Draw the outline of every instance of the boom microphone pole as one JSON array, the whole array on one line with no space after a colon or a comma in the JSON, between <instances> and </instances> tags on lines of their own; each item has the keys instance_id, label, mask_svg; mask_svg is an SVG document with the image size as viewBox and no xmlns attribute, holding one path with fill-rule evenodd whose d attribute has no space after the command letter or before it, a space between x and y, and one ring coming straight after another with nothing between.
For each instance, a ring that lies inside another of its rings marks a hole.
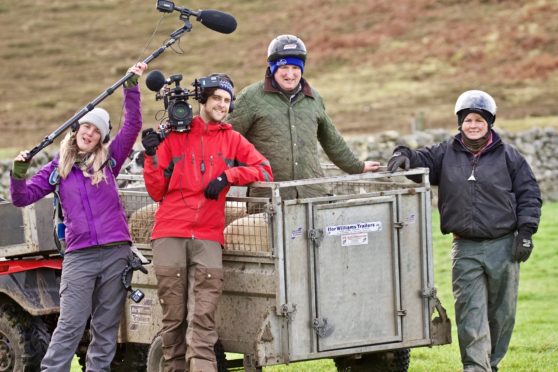
<instances>
[{"instance_id":1,"label":"boom microphone pole","mask_svg":"<svg viewBox=\"0 0 558 372\"><path fill-rule=\"evenodd\" d=\"M163 53L177 41L178 41L183 34L190 31L192 26L189 20L190 15L196 16L198 20L207 27L215 31L223 33L232 33L236 28L236 20L229 14L214 10L202 10L198 12L194 12L183 8L175 7L173 3L169 1L158 0L157 7L160 11L164 11L160 7L163 2L167 5L172 4L172 10L163 12L171 12L176 9L181 12L180 19L184 22L184 26L176 30L171 34L169 39L159 48L150 54L147 58L143 60L143 63L148 64ZM114 92L114 91L135 74L133 72L129 72L121 78L97 97L82 108L63 124L47 136L36 146L29 151L26 157L26 161L30 161L36 154L49 145L69 127L76 122Z\"/></svg>"}]
</instances>

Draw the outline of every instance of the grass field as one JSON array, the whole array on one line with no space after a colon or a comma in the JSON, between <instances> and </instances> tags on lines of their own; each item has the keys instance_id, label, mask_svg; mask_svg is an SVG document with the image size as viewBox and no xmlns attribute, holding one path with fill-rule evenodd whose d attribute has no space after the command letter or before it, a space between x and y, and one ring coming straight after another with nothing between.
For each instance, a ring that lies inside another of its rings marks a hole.
<instances>
[{"instance_id":1,"label":"grass field","mask_svg":"<svg viewBox=\"0 0 558 372\"><path fill-rule=\"evenodd\" d=\"M543 206L543 215L539 230L534 239L534 252L529 260L521 265L520 291L515 330L512 339L509 351L500 366L501 372L551 372L558 371L558 255L555 250L558 239L558 203L548 203ZM412 350L410 372L429 372L433 371L450 372L457 372L461 369L455 324L452 324L454 341L451 345L439 346L431 348L418 348ZM435 281L440 299L446 308L453 323L454 315L451 288L451 262L449 256L451 241L450 236L442 236L439 232L439 216L436 211L433 216L433 239L435 259ZM336 372L332 360L315 361L263 368L267 372ZM72 372L80 371L76 359L72 367Z\"/></svg>"},{"instance_id":2,"label":"grass field","mask_svg":"<svg viewBox=\"0 0 558 372\"><path fill-rule=\"evenodd\" d=\"M235 15L239 27L233 34L225 35L212 31L192 19L192 31L184 36L177 47L153 61L149 69L159 69L167 75L180 73L184 75L183 86L189 86L195 78L219 71L230 74L238 89L262 78L265 70L267 45L275 36L288 33L300 36L309 50L304 75L323 96L329 113L341 132L348 134L374 133L389 128L409 132L412 117L420 113L425 115L427 128L454 128L453 106L458 94L467 89L483 89L494 95L498 105L498 126L523 131L538 125L558 127L556 98L558 94L558 23L554 20L558 7L557 0L517 1L453 1L419 0L407 1L349 0L239 0L233 1L177 0L175 4L192 9L218 9ZM3 95L0 104L0 147L14 146L20 148L33 146L121 77L129 66L158 49L171 32L183 25L176 13L164 16L155 9L155 0L83 0L78 2L26 0L0 2L0 78ZM163 107L141 83L145 124L153 127L158 123L154 115ZM100 104L115 116L121 109L121 95L119 91Z\"/></svg>"}]
</instances>

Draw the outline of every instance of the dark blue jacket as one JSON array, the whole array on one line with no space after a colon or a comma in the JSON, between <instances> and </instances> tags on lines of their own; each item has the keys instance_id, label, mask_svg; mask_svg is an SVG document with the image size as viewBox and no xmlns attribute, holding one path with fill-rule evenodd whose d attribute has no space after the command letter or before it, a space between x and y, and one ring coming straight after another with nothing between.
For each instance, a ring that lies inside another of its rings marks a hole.
<instances>
[{"instance_id":1,"label":"dark blue jacket","mask_svg":"<svg viewBox=\"0 0 558 372\"><path fill-rule=\"evenodd\" d=\"M410 159L411 167L426 167L430 169L430 184L439 186L439 195L438 206L441 218L441 230L443 234L452 233L464 238L475 239L494 239L523 228L534 234L537 230L540 218L542 204L539 186L531 169L523 156L512 146L503 142L494 130L491 144L476 157L461 143L461 133L449 140L433 146L413 151L405 147L395 149L406 154Z\"/></svg>"}]
</instances>

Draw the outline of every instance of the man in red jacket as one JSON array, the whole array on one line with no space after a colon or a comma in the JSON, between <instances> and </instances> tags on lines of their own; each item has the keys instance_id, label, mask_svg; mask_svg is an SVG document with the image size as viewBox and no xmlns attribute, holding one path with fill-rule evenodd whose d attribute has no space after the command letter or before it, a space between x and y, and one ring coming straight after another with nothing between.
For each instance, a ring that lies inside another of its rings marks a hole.
<instances>
[{"instance_id":1,"label":"man in red jacket","mask_svg":"<svg viewBox=\"0 0 558 372\"><path fill-rule=\"evenodd\" d=\"M159 135L151 129L145 130L141 139L146 151L144 177L147 190L151 197L159 203L152 234L153 262L158 284L158 294L163 311L163 327L161 332L164 361L164 371L218 371L213 347L217 340L214 316L217 304L223 288L222 247L224 243L225 207L226 195L230 185L244 185L257 181L273 181L270 163L242 135L232 130L232 125L222 122L228 113L234 98L233 83L226 74L214 74L209 77L216 81L217 86L201 89L200 114L194 117L189 130L181 132L171 131L162 142Z\"/></svg>"}]
</instances>

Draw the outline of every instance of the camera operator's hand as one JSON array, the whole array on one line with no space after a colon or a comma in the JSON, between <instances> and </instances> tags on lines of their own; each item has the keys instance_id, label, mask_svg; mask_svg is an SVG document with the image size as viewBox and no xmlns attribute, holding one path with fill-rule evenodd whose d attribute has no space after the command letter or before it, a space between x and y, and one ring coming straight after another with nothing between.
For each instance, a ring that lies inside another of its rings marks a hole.
<instances>
[{"instance_id":1,"label":"camera operator's hand","mask_svg":"<svg viewBox=\"0 0 558 372\"><path fill-rule=\"evenodd\" d=\"M132 268L132 270L140 270L142 273L147 274L148 274L148 270L144 267L142 262L140 258L134 254L131 260L130 259L130 264Z\"/></svg>"},{"instance_id":2,"label":"camera operator's hand","mask_svg":"<svg viewBox=\"0 0 558 372\"><path fill-rule=\"evenodd\" d=\"M512 254L514 261L519 262L524 262L528 259L531 254L534 247L532 240L532 234L528 231L520 229L517 234L513 243Z\"/></svg>"},{"instance_id":3,"label":"camera operator's hand","mask_svg":"<svg viewBox=\"0 0 558 372\"><path fill-rule=\"evenodd\" d=\"M149 128L142 131L142 144L145 150L145 154L149 156L155 156L158 145L161 143L161 139L158 133L151 128Z\"/></svg>"},{"instance_id":4,"label":"camera operator's hand","mask_svg":"<svg viewBox=\"0 0 558 372\"><path fill-rule=\"evenodd\" d=\"M220 192L229 184L228 180L224 171L222 174L210 182L204 192L205 198L210 199L217 200Z\"/></svg>"},{"instance_id":5,"label":"camera operator's hand","mask_svg":"<svg viewBox=\"0 0 558 372\"><path fill-rule=\"evenodd\" d=\"M381 164L379 162L375 161L365 161L364 164L363 173L368 172L374 172L378 171Z\"/></svg>"},{"instance_id":6,"label":"camera operator's hand","mask_svg":"<svg viewBox=\"0 0 558 372\"><path fill-rule=\"evenodd\" d=\"M137 62L134 66L130 67L127 72L131 72L135 74L123 83L126 88L129 88L137 85L138 83L139 78L147 68L147 64L146 64L142 62Z\"/></svg>"},{"instance_id":7,"label":"camera operator's hand","mask_svg":"<svg viewBox=\"0 0 558 372\"><path fill-rule=\"evenodd\" d=\"M28 169L30 165L30 161L27 160L27 156L29 152L29 151L25 150L20 152L13 162L12 173L13 178L18 179L25 179L26 174Z\"/></svg>"},{"instance_id":8,"label":"camera operator's hand","mask_svg":"<svg viewBox=\"0 0 558 372\"><path fill-rule=\"evenodd\" d=\"M395 151L389 160L387 166L387 170L392 173L396 171L399 167L405 170L409 170L410 168L410 160L407 156L402 153L398 151Z\"/></svg>"}]
</instances>

